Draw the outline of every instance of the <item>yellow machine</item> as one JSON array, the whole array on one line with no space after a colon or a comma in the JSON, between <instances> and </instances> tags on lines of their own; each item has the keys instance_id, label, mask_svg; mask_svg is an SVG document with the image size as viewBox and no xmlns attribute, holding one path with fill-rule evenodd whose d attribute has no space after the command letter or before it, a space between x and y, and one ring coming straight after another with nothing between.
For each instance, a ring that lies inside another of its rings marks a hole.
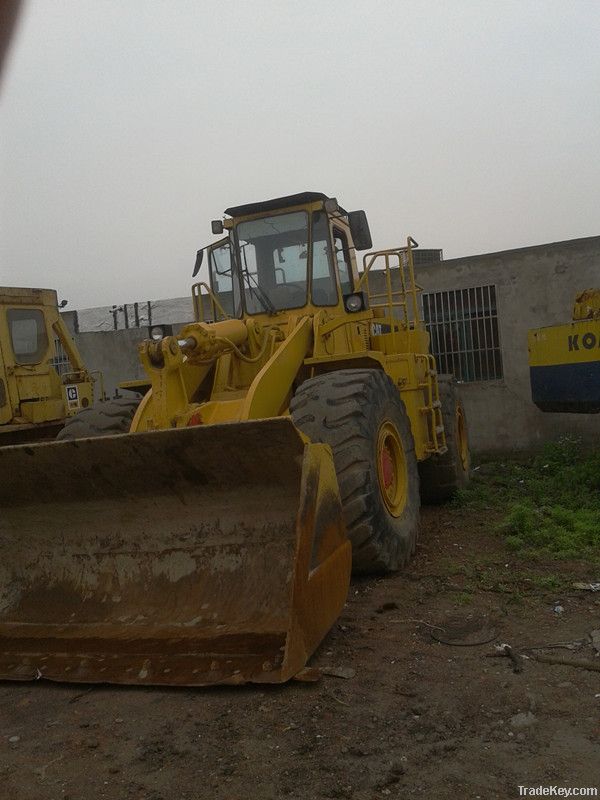
<instances>
[{"instance_id":1,"label":"yellow machine","mask_svg":"<svg viewBox=\"0 0 600 800\"><path fill-rule=\"evenodd\" d=\"M529 331L528 338L531 392L533 401L543 412L600 413L600 289L588 289L576 296L572 322L564 325L550 326Z\"/></svg>"},{"instance_id":2,"label":"yellow machine","mask_svg":"<svg viewBox=\"0 0 600 800\"><path fill-rule=\"evenodd\" d=\"M439 381L421 316L413 269L411 238L405 247L365 254L360 275L355 253L372 247L365 212L345 212L332 197L309 192L226 210L226 220L213 222L213 232L229 234L198 254L196 273L206 253L211 285L196 284L193 290L198 319L175 336L144 341L139 352L151 386L137 407L130 400L85 410L68 422L59 442L2 451L0 465L8 478L0 486L0 678L190 685L284 681L298 673L338 616L345 602L352 565L357 572L389 572L405 565L415 548L421 496L442 501L469 478L469 454L464 413L450 380ZM131 433L106 436L127 427Z\"/></svg>"},{"instance_id":3,"label":"yellow machine","mask_svg":"<svg viewBox=\"0 0 600 800\"><path fill-rule=\"evenodd\" d=\"M58 311L56 291L50 290L0 287L0 446L56 436L66 418L91 405L93 401L93 382ZM61 344L66 358L70 362L68 370L60 376L55 366L57 340Z\"/></svg>"}]
</instances>

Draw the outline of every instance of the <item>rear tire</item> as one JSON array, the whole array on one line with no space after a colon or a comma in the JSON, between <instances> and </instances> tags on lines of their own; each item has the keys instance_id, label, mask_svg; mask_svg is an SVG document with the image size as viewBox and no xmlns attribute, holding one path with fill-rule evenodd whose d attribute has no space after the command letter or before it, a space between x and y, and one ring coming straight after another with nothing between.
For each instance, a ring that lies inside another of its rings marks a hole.
<instances>
[{"instance_id":1,"label":"rear tire","mask_svg":"<svg viewBox=\"0 0 600 800\"><path fill-rule=\"evenodd\" d=\"M389 572L397 570L407 563L415 549L420 507L418 471L410 422L398 390L387 374L377 369L348 369L323 374L302 383L291 402L290 411L294 424L314 441L327 443L332 450L348 534L353 550L353 573Z\"/></svg>"},{"instance_id":2,"label":"rear tire","mask_svg":"<svg viewBox=\"0 0 600 800\"><path fill-rule=\"evenodd\" d=\"M467 433L466 418L462 402L458 394L456 383L451 375L440 375L438 379L442 418L446 434L447 452L441 455L432 456L419 464L421 487L421 499L424 504L441 504L451 499L457 491L468 484L470 473L470 456Z\"/></svg>"},{"instance_id":3,"label":"rear tire","mask_svg":"<svg viewBox=\"0 0 600 800\"><path fill-rule=\"evenodd\" d=\"M122 397L112 400L98 403L80 412L67 420L64 427L57 436L57 440L71 440L85 438L93 438L130 432L130 426L138 406L141 401L141 397Z\"/></svg>"}]
</instances>

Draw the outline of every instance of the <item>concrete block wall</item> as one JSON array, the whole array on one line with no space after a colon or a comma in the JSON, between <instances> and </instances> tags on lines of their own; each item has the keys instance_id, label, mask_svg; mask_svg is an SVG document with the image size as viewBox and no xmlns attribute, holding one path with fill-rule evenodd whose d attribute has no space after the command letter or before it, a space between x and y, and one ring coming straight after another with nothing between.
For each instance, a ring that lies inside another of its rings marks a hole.
<instances>
[{"instance_id":1,"label":"concrete block wall","mask_svg":"<svg viewBox=\"0 0 600 800\"><path fill-rule=\"evenodd\" d=\"M600 444L600 415L558 414L542 413L531 401L528 360L527 333L530 328L566 323L571 320L573 302L576 294L587 287L600 286L600 236L444 261L418 268L417 280L426 291L457 289L490 284L496 284L499 326L503 364L503 380L461 384L474 450L486 451L534 448L563 435L577 435Z\"/></svg>"},{"instance_id":2,"label":"concrete block wall","mask_svg":"<svg viewBox=\"0 0 600 800\"><path fill-rule=\"evenodd\" d=\"M106 306L63 312L63 317L72 333L95 332L111 332L117 330L133 329L137 327L146 328L151 324L182 324L182 320L186 322L194 319L193 303L191 296L124 304L117 306Z\"/></svg>"},{"instance_id":3,"label":"concrete block wall","mask_svg":"<svg viewBox=\"0 0 600 800\"><path fill-rule=\"evenodd\" d=\"M88 369L101 372L105 393L110 397L114 396L119 384L124 381L142 379L146 377L139 360L137 346L148 336L148 321L140 315L140 327L120 328L116 330L106 324L107 313L112 324L109 306L96 309L85 309L86 313L75 311L62 312L63 318L74 339ZM193 308L191 299L185 298L176 298L171 301L160 302L153 324L171 324L175 335L186 324L193 320ZM79 325L92 323L95 319L95 328L91 330L81 330ZM189 317L181 318L187 313ZM97 393L99 397L99 383Z\"/></svg>"},{"instance_id":4,"label":"concrete block wall","mask_svg":"<svg viewBox=\"0 0 600 800\"><path fill-rule=\"evenodd\" d=\"M141 379L145 377L138 357L137 346L147 335L146 329L127 329L129 330L85 332L73 335L88 370L98 370L102 373L105 391L109 397L113 397L120 381ZM96 396L98 397L99 384L96 388Z\"/></svg>"}]
</instances>

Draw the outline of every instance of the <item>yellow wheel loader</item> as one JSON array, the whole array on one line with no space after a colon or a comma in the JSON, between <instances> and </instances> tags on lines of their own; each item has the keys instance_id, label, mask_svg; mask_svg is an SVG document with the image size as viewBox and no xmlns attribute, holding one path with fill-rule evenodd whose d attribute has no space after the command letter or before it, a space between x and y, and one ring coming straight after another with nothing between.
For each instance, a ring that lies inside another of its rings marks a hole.
<instances>
[{"instance_id":1,"label":"yellow wheel loader","mask_svg":"<svg viewBox=\"0 0 600 800\"><path fill-rule=\"evenodd\" d=\"M149 388L137 406L130 401L86 409L67 423L58 442L2 451L0 461L7 479L0 487L0 678L185 685L285 681L300 672L339 614L346 599L351 571L384 573L402 568L415 550L421 493L430 499L444 499L469 479L469 454L464 411L449 380L441 391L421 314L412 261L413 239L406 246L365 254L360 274L355 252L372 247L365 213L346 211L322 193L308 192L228 209L224 220L213 221L213 233L227 235L198 253L195 274L206 256L210 281L193 285L197 320L176 336L145 340L139 347Z\"/></svg>"},{"instance_id":2,"label":"yellow wheel loader","mask_svg":"<svg viewBox=\"0 0 600 800\"><path fill-rule=\"evenodd\" d=\"M589 413L600 413L600 289L588 289L577 295L574 304L572 322L562 325L551 326L530 330L528 336L530 376L532 399L539 409L546 412Z\"/></svg>"},{"instance_id":3,"label":"yellow wheel loader","mask_svg":"<svg viewBox=\"0 0 600 800\"><path fill-rule=\"evenodd\" d=\"M50 290L0 287L0 446L27 442L55 437L68 417L93 404L93 379L86 369L74 343L58 311L56 291ZM61 348L63 368L59 375L57 345Z\"/></svg>"}]
</instances>

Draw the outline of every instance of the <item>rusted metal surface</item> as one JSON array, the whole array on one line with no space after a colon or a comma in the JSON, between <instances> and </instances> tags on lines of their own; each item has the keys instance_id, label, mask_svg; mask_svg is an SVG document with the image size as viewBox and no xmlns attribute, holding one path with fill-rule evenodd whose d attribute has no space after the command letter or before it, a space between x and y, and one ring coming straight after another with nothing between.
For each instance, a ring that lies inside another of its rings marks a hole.
<instances>
[{"instance_id":1,"label":"rusted metal surface","mask_svg":"<svg viewBox=\"0 0 600 800\"><path fill-rule=\"evenodd\" d=\"M331 453L325 445L305 444L288 418L5 448L0 453L0 678L25 680L39 678L68 681L190 685L285 681L299 671L340 613L348 590L351 556L345 533Z\"/></svg>"}]
</instances>

